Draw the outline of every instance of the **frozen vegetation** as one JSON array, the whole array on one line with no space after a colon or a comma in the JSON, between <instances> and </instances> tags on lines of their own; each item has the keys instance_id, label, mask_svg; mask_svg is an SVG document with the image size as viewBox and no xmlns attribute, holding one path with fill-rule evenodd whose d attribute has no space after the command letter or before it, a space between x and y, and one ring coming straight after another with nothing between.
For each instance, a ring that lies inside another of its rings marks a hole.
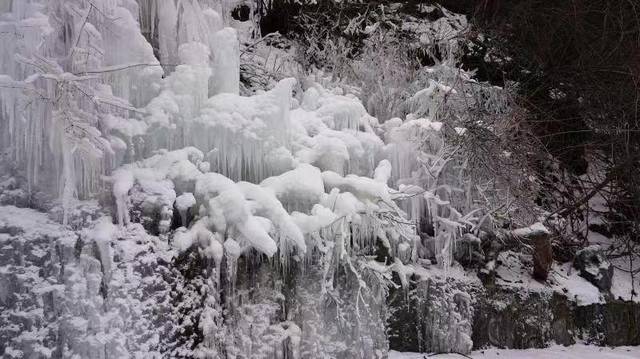
<instances>
[{"instance_id":1,"label":"frozen vegetation","mask_svg":"<svg viewBox=\"0 0 640 359\"><path fill-rule=\"evenodd\" d=\"M225 358L384 358L389 355L387 299L391 290L406 294L413 282L458 278L477 286L480 279L461 268L454 258L459 243L477 243L495 230L493 216L502 208L494 204L506 195L498 183L471 175L462 146L468 118L462 104L475 103L494 114L504 114L510 103L501 89L479 83L472 73L456 67L461 47L455 34L467 28L465 17L451 13L432 23L406 23L426 43L437 42L446 50L444 60L424 69L422 87L406 98L404 112L380 119L368 113L377 105L374 97L363 103L358 91L320 71L302 72L286 67L264 87L248 87L240 81L241 54L260 37L256 19L238 21L230 13L243 3L254 17L256 2L228 0L7 0L0 2L0 199L0 352L7 358L129 358L174 357ZM441 312L424 317L435 322L431 336L441 352L468 352L472 349L470 295L448 288L440 298ZM499 255L499 279L507 285L531 281L540 291L568 292L579 305L602 302L600 289L556 263L552 269L553 286L540 284L518 270L528 259L507 250ZM534 218L517 223L523 228L505 234L524 238L549 231ZM614 290L628 297L633 283L616 281ZM531 182L525 172L517 172L518 181ZM253 60L263 65L268 57Z\"/></svg>"}]
</instances>

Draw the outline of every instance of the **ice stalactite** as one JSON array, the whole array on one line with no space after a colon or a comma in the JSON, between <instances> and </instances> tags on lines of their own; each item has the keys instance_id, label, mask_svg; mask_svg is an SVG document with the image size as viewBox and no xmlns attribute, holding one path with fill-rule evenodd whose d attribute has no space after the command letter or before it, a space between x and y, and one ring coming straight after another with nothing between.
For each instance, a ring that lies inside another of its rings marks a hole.
<instances>
[{"instance_id":1,"label":"ice stalactite","mask_svg":"<svg viewBox=\"0 0 640 359\"><path fill-rule=\"evenodd\" d=\"M62 182L61 197L63 208L65 209L63 217L63 224L68 224L68 214L66 209L71 207L73 199L76 197L75 177L75 173L73 155L73 150L69 148L69 145L66 140L63 140L62 146L63 160L62 158L63 165Z\"/></svg>"},{"instance_id":2,"label":"ice stalactite","mask_svg":"<svg viewBox=\"0 0 640 359\"><path fill-rule=\"evenodd\" d=\"M208 59L210 55L210 51L208 47L202 43L198 42L191 42L180 45L179 54L182 65L175 69L181 73L168 77L168 86L177 96L181 113L184 119L189 119L196 116L208 97L208 81L212 71L208 65Z\"/></svg>"},{"instance_id":3,"label":"ice stalactite","mask_svg":"<svg viewBox=\"0 0 640 359\"><path fill-rule=\"evenodd\" d=\"M204 155L194 147L187 147L183 149L170 152L165 151L144 160L125 165L113 172L109 180L116 203L118 223L125 226L129 221L129 212L131 208L131 201L139 204L145 214L159 220L157 226L159 234L165 234L169 231L173 214L173 209L177 194L181 195L194 192L197 180L202 173L198 167L202 162Z\"/></svg>"},{"instance_id":4,"label":"ice stalactite","mask_svg":"<svg viewBox=\"0 0 640 359\"><path fill-rule=\"evenodd\" d=\"M189 213L191 209L195 206L196 202L195 198L191 192L185 192L176 198L175 205L180 215L181 223L184 227L188 227L188 223Z\"/></svg>"},{"instance_id":5,"label":"ice stalactite","mask_svg":"<svg viewBox=\"0 0 640 359\"><path fill-rule=\"evenodd\" d=\"M189 144L202 149L207 153L207 160L211 165L211 169L235 180L244 180L256 183L271 175L280 173L291 168L292 162L291 154L286 149L290 142L289 100L291 96L291 90L295 82L292 78L282 81L272 90L264 94L251 97L242 97L225 93L211 97L203 107L200 115L182 124Z\"/></svg>"},{"instance_id":6,"label":"ice stalactite","mask_svg":"<svg viewBox=\"0 0 640 359\"><path fill-rule=\"evenodd\" d=\"M362 126L361 120L366 120L366 110L362 104L352 98L343 95L339 90L338 93L327 96L322 96L318 101L318 106L317 111L319 116L325 120L328 126L336 130L350 129L356 131Z\"/></svg>"},{"instance_id":7,"label":"ice stalactite","mask_svg":"<svg viewBox=\"0 0 640 359\"><path fill-rule=\"evenodd\" d=\"M210 81L211 95L224 92L237 93L239 84L239 50L237 29L244 35L252 30L240 25L232 18L231 13L235 7L234 2L218 0L205 1L201 0L170 1L138 0L142 32L152 45L162 65L168 72L172 72L175 66L180 63L179 48L183 45L190 42L199 42L207 45L211 50L211 66L215 77Z\"/></svg>"},{"instance_id":8,"label":"ice stalactite","mask_svg":"<svg viewBox=\"0 0 640 359\"><path fill-rule=\"evenodd\" d=\"M153 95L152 84L160 79L161 70L158 66L149 45L140 34L131 10L138 11L131 3L107 2L94 3L86 1L73 2L61 1L12 2L0 26L13 29L9 36L2 36L2 41L15 51L3 51L0 67L3 74L3 91L13 91L12 95L2 96L3 108L0 125L10 135L0 136L0 147L9 149L20 171L24 171L30 187L41 187L51 194L58 194L64 208L68 208L75 197L87 198L102 188L102 175L123 161L126 143L105 129L104 118L125 118L136 109L129 104L141 105ZM16 109L20 109L20 116L16 119Z\"/></svg>"},{"instance_id":9,"label":"ice stalactite","mask_svg":"<svg viewBox=\"0 0 640 359\"><path fill-rule=\"evenodd\" d=\"M33 105L27 106L30 102L28 97L31 93L37 97L50 98L53 94L55 89L53 83L31 77L34 69L24 62L16 61L16 55L31 56L37 52L36 45L40 43L40 38L51 30L46 16L40 13L37 4L32 4L28 7L26 2L13 1L8 3L7 12L2 14L3 20L0 24L4 36L0 36L0 46L4 49L0 53L1 88L2 94L0 111L0 147L8 151L11 159L18 163L22 163L29 182L29 188L39 180L40 165L45 162L43 158L46 154L46 140L42 138L50 129L52 105L45 101L33 101ZM41 90L35 90L35 85L41 86ZM28 83L22 79L31 79ZM57 177L50 180L57 181Z\"/></svg>"},{"instance_id":10,"label":"ice stalactite","mask_svg":"<svg viewBox=\"0 0 640 359\"><path fill-rule=\"evenodd\" d=\"M131 172L124 170L117 170L112 174L113 186L113 194L115 198L117 214L117 222L121 225L126 225L130 223L129 206L129 201L128 194L134 183L134 178Z\"/></svg>"},{"instance_id":11,"label":"ice stalactite","mask_svg":"<svg viewBox=\"0 0 640 359\"><path fill-rule=\"evenodd\" d=\"M224 93L238 94L240 81L240 52L237 34L235 29L231 28L225 28L215 32L211 40L211 48L215 49L213 55L214 59L212 68L213 74L210 85L210 95L214 95Z\"/></svg>"}]
</instances>

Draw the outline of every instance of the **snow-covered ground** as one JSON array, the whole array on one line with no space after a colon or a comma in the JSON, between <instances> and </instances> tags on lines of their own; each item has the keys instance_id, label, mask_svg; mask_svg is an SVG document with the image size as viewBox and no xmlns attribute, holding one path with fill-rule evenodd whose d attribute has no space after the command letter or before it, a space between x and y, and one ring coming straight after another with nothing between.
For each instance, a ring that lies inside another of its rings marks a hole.
<instances>
[{"instance_id":1,"label":"snow-covered ground","mask_svg":"<svg viewBox=\"0 0 640 359\"><path fill-rule=\"evenodd\" d=\"M548 348L540 349L513 350L507 349L491 349L475 351L468 355L452 354L438 354L412 353L404 353L393 351L389 352L389 359L400 359L447 358L453 359L456 358L503 358L526 359L623 359L640 358L640 347L618 347L612 348L592 346L588 345L577 344L569 347L556 345Z\"/></svg>"},{"instance_id":2,"label":"snow-covered ground","mask_svg":"<svg viewBox=\"0 0 640 359\"><path fill-rule=\"evenodd\" d=\"M585 279L580 276L578 271L569 263L558 264L554 263L550 271L548 283L542 283L534 279L530 272L531 264L532 260L531 256L511 251L505 251L499 255L498 259L502 265L496 267L497 278L496 283L501 286L508 287L520 288L524 289L528 292L550 292L554 291L562 295L566 295L571 300L575 301L579 305L589 305L597 303L604 303L605 299L598 288Z\"/></svg>"}]
</instances>

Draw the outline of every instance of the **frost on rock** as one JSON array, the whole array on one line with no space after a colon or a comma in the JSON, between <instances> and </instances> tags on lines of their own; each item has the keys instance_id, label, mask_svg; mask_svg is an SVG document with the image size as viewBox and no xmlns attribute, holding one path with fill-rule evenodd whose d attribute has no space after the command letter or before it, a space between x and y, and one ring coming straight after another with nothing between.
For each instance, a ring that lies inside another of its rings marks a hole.
<instances>
[{"instance_id":1,"label":"frost on rock","mask_svg":"<svg viewBox=\"0 0 640 359\"><path fill-rule=\"evenodd\" d=\"M162 245L132 225L125 233L120 233L109 218L98 219L92 227L78 234L46 218L46 214L32 210L7 206L0 208L0 232L2 267L0 274L0 341L5 355L41 357L48 357L55 353L60 357L117 357L153 355L159 338L144 330L161 321L150 307L142 303L160 303L154 295L165 290L162 282L146 283L141 279L145 272L151 269L160 257L156 254L164 251ZM119 241L122 235L128 241Z\"/></svg>"}]
</instances>

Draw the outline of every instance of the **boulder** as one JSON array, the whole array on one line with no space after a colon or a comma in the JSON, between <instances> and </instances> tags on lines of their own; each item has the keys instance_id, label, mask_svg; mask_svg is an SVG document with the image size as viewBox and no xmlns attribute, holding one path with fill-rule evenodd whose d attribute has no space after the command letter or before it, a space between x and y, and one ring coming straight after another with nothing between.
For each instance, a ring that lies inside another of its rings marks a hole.
<instances>
[{"instance_id":1,"label":"boulder","mask_svg":"<svg viewBox=\"0 0 640 359\"><path fill-rule=\"evenodd\" d=\"M573 264L574 267L580 271L580 276L581 276L603 291L610 291L614 269L607 259L601 247L597 245L592 245L577 252Z\"/></svg>"}]
</instances>

